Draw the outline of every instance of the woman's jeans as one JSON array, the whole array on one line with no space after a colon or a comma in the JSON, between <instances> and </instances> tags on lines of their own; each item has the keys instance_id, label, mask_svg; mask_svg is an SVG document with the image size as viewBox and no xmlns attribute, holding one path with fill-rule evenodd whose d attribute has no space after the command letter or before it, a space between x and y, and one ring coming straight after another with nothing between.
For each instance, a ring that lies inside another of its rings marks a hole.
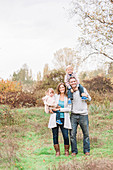
<instances>
[{"instance_id":1,"label":"woman's jeans","mask_svg":"<svg viewBox=\"0 0 113 170\"><path fill-rule=\"evenodd\" d=\"M89 132L89 126L88 115L72 114L71 115L71 122L72 128L70 132L71 147L72 153L76 153L76 154L78 153L77 144L76 136L77 134L77 130L78 124L79 124L82 130L83 134L83 151L84 153L89 152L90 152L90 147Z\"/></svg>"},{"instance_id":2,"label":"woman's jeans","mask_svg":"<svg viewBox=\"0 0 113 170\"><path fill-rule=\"evenodd\" d=\"M61 118L61 122L63 123L62 125L58 125L57 123L57 127L53 128L52 129L53 137L53 141L54 145L60 143L58 141L59 127L60 127L63 137L64 141L64 145L69 145L69 138L68 133L68 129L64 128L64 123L64 118Z\"/></svg>"}]
</instances>

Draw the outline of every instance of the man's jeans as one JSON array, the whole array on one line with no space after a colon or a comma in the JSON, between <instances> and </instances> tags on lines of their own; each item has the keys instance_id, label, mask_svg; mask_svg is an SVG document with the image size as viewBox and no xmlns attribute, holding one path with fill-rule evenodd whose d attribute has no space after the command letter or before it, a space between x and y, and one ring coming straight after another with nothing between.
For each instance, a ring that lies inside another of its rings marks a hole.
<instances>
[{"instance_id":1,"label":"man's jeans","mask_svg":"<svg viewBox=\"0 0 113 170\"><path fill-rule=\"evenodd\" d=\"M90 147L89 132L89 126L88 115L72 114L71 113L71 118L72 130L70 132L71 148L72 153L76 153L76 154L78 153L77 144L76 136L77 134L77 128L78 124L79 124L82 130L83 134L83 151L84 153L89 152L90 152Z\"/></svg>"}]
</instances>

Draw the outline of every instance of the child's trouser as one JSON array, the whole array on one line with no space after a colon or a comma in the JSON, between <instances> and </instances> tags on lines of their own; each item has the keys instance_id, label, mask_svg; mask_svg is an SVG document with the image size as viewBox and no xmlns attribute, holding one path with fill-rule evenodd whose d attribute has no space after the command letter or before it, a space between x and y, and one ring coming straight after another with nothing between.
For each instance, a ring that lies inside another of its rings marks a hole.
<instances>
[{"instance_id":1,"label":"child's trouser","mask_svg":"<svg viewBox=\"0 0 113 170\"><path fill-rule=\"evenodd\" d=\"M56 113L56 120L60 120L60 111L58 110L59 111L54 111L52 112Z\"/></svg>"},{"instance_id":2,"label":"child's trouser","mask_svg":"<svg viewBox=\"0 0 113 170\"><path fill-rule=\"evenodd\" d=\"M72 94L71 89L68 89L67 94L69 99L70 98L72 101L73 99L73 92ZM80 95L80 97L83 92L84 94L84 89L82 85L80 83L78 89L79 89Z\"/></svg>"}]
</instances>

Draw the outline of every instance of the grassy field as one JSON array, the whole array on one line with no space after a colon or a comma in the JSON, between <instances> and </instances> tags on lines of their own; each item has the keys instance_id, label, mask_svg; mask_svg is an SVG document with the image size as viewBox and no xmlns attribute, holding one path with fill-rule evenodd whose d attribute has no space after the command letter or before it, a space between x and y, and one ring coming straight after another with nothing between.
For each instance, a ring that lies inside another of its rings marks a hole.
<instances>
[{"instance_id":1,"label":"grassy field","mask_svg":"<svg viewBox=\"0 0 113 170\"><path fill-rule=\"evenodd\" d=\"M25 170L29 169L33 170L42 169L40 170L53 169L62 169L66 170L71 169L94 170L103 169L108 170L106 169L113 170L113 105L112 103L106 106L100 105L89 105L89 110L90 132L90 137L91 149L90 156L85 157L83 153L82 142L82 133L80 128L78 128L78 132L77 137L79 154L75 157L70 156L66 157L64 154L64 150L63 141L61 133L59 138L61 151L61 157L55 157L55 152L53 147L52 134L51 130L47 128L49 118L49 114L44 113L44 108L29 108L15 109L11 110L5 106L0 106L0 117L1 115L0 122L0 169L9 169L13 170L16 169Z\"/></svg>"}]
</instances>

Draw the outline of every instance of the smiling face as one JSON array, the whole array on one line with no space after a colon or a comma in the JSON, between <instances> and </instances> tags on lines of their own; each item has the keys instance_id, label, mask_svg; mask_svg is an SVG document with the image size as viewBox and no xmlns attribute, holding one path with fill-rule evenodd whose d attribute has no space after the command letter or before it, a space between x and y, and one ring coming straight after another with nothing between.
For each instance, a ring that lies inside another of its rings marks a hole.
<instances>
[{"instance_id":1,"label":"smiling face","mask_svg":"<svg viewBox=\"0 0 113 170\"><path fill-rule=\"evenodd\" d=\"M65 90L65 89L64 85L60 85L59 90L61 94L64 94Z\"/></svg>"},{"instance_id":2,"label":"smiling face","mask_svg":"<svg viewBox=\"0 0 113 170\"><path fill-rule=\"evenodd\" d=\"M70 67L66 69L66 71L68 74L72 74L73 73L73 69L74 68Z\"/></svg>"},{"instance_id":3,"label":"smiling face","mask_svg":"<svg viewBox=\"0 0 113 170\"><path fill-rule=\"evenodd\" d=\"M71 78L69 81L69 83L73 89L77 87L77 82L75 78Z\"/></svg>"},{"instance_id":4,"label":"smiling face","mask_svg":"<svg viewBox=\"0 0 113 170\"><path fill-rule=\"evenodd\" d=\"M54 96L54 90L53 92L50 88L49 92L49 96L52 97Z\"/></svg>"},{"instance_id":5,"label":"smiling face","mask_svg":"<svg viewBox=\"0 0 113 170\"><path fill-rule=\"evenodd\" d=\"M57 88L58 94L66 94L66 87L64 83L60 83Z\"/></svg>"}]
</instances>

